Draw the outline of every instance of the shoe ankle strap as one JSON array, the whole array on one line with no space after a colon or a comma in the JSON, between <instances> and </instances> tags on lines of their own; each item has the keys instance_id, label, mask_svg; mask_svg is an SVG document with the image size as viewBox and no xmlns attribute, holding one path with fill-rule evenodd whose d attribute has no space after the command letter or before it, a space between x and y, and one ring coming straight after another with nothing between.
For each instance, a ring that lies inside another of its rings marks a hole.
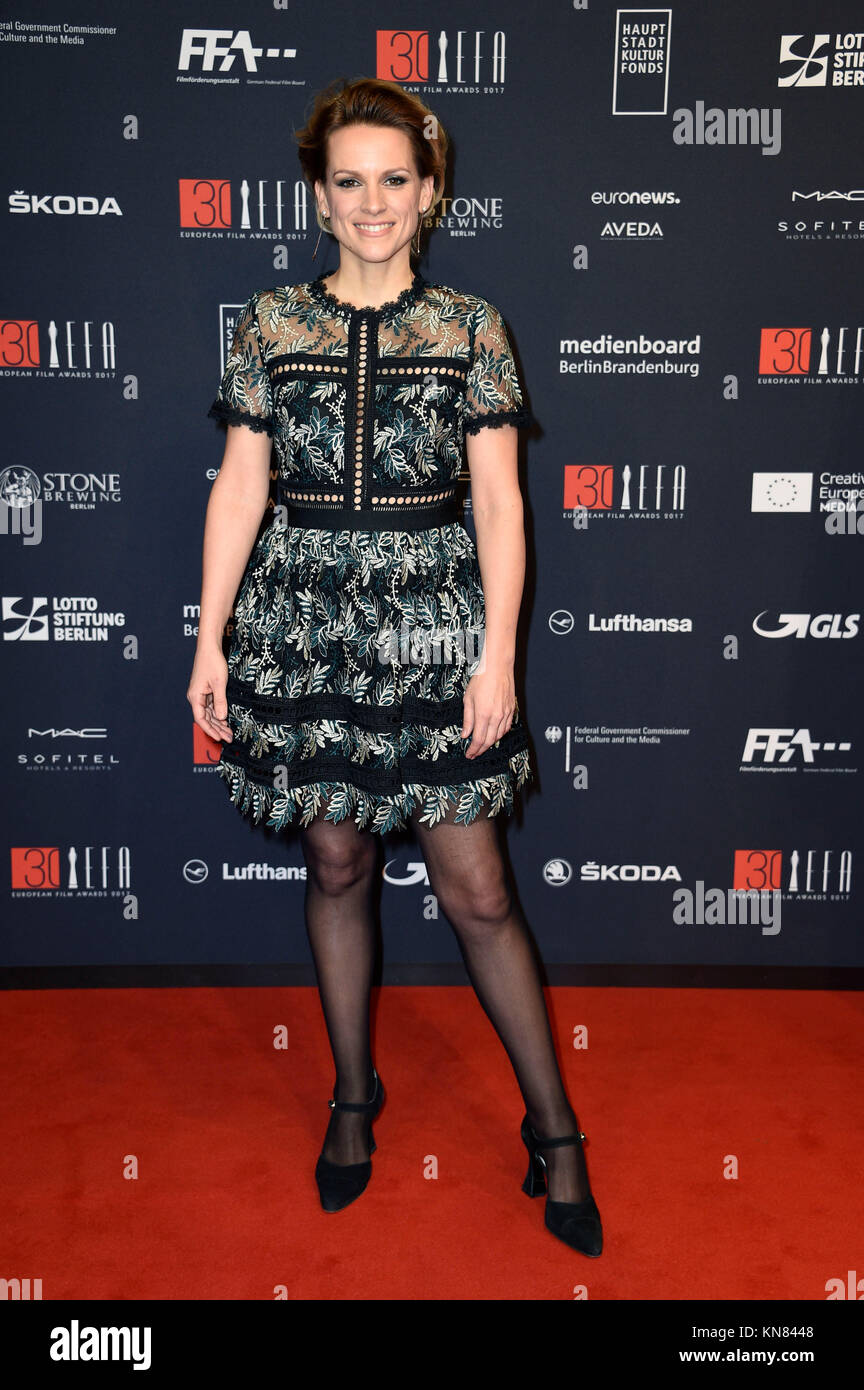
<instances>
[{"instance_id":1,"label":"shoe ankle strap","mask_svg":"<svg viewBox=\"0 0 864 1390\"><path fill-rule=\"evenodd\" d=\"M378 1103L379 1079L377 1073L373 1071L375 1082L373 1096L368 1102L348 1102L338 1101L332 1098L328 1101L329 1107L333 1110L363 1113L369 1111Z\"/></svg>"},{"instance_id":2,"label":"shoe ankle strap","mask_svg":"<svg viewBox=\"0 0 864 1390\"><path fill-rule=\"evenodd\" d=\"M555 1148L578 1143L588 1137L580 1130L575 1134L554 1138L544 1139L537 1135L529 1123L528 1129L535 1147L544 1149L551 1148Z\"/></svg>"},{"instance_id":3,"label":"shoe ankle strap","mask_svg":"<svg viewBox=\"0 0 864 1390\"><path fill-rule=\"evenodd\" d=\"M554 1148L578 1143L587 1137L583 1132L577 1134L551 1139L541 1139L534 1135L534 1139L535 1147L543 1149Z\"/></svg>"}]
</instances>

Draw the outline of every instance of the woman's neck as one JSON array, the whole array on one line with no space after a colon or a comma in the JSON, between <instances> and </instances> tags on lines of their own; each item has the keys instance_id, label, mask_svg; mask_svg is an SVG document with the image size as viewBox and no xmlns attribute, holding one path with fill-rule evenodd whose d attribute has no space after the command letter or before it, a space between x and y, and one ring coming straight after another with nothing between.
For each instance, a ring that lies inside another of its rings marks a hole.
<instances>
[{"instance_id":1,"label":"woman's neck","mask_svg":"<svg viewBox=\"0 0 864 1390\"><path fill-rule=\"evenodd\" d=\"M366 274L346 270L342 265L322 282L326 291L350 307L375 308L394 300L414 283L414 273L409 262L384 276L385 266L368 266Z\"/></svg>"}]
</instances>

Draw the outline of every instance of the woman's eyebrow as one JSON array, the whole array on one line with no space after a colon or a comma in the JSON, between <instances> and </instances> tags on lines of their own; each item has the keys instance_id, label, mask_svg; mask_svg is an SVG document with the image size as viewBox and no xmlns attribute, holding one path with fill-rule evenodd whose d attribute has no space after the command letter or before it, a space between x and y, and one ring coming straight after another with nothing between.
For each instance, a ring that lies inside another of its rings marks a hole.
<instances>
[{"instance_id":1,"label":"woman's eyebrow","mask_svg":"<svg viewBox=\"0 0 864 1390\"><path fill-rule=\"evenodd\" d=\"M357 175L358 171L346 169L341 169L333 171L333 178L341 174L350 174ZM403 167L399 167L394 169L384 171L384 176L387 176L393 173L400 172L408 172L408 170Z\"/></svg>"}]
</instances>

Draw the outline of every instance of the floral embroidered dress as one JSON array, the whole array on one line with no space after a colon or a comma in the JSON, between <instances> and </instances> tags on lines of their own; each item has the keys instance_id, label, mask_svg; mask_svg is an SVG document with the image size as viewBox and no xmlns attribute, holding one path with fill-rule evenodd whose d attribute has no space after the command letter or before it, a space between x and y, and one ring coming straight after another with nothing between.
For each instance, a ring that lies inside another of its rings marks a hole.
<instances>
[{"instance_id":1,"label":"floral embroidered dress","mask_svg":"<svg viewBox=\"0 0 864 1390\"><path fill-rule=\"evenodd\" d=\"M219 770L240 813L278 828L324 816L381 832L404 827L412 812L426 823L469 823L481 813L513 812L513 791L533 776L518 706L509 732L480 756L465 758L472 736L460 737L464 690L479 661L486 618L475 542L459 520L456 486L462 465L465 435L485 427L530 425L503 320L495 306L477 296L427 282L418 271L399 297L375 309L348 305L324 288L324 272L312 281L255 292L240 311L225 369L209 416L271 435L279 468L275 517L253 547L235 602L235 622L228 658L228 720L234 739L223 744Z\"/></svg>"}]
</instances>

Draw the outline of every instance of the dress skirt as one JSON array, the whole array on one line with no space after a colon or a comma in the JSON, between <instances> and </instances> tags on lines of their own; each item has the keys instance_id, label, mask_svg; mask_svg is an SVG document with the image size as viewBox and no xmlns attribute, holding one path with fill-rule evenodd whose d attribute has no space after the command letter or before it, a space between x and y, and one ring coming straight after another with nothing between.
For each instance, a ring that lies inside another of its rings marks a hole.
<instances>
[{"instance_id":1,"label":"dress skirt","mask_svg":"<svg viewBox=\"0 0 864 1390\"><path fill-rule=\"evenodd\" d=\"M228 721L234 739L224 742L218 768L240 813L275 828L352 817L358 826L380 833L403 828L414 813L424 824L460 823L513 810L514 792L532 777L526 731L517 708L508 733L475 759L465 757L472 735L461 736L464 689L480 662L486 610L474 540L458 521L422 530L332 530L274 523L256 542L238 593L228 659Z\"/></svg>"}]
</instances>

